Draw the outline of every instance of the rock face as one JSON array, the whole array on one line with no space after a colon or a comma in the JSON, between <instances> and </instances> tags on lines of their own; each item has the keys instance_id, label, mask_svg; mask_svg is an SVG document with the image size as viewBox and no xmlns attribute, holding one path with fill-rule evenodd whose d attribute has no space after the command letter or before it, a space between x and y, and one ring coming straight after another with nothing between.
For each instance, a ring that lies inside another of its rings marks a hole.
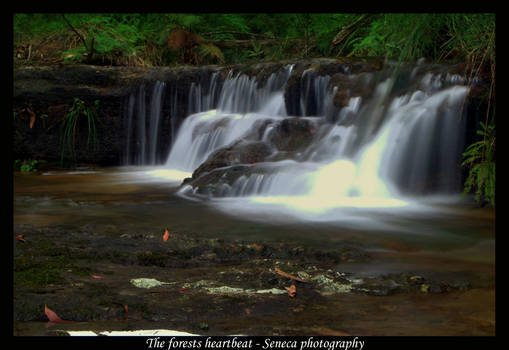
<instances>
[{"instance_id":1,"label":"rock face","mask_svg":"<svg viewBox=\"0 0 509 350\"><path fill-rule=\"evenodd\" d=\"M94 66L64 66L62 67L27 67L14 70L13 99L13 127L14 131L13 144L14 159L26 159L31 158L51 160L59 160L61 155L61 129L62 121L69 112L75 98L79 98L88 106L99 100L99 107L96 119L96 125L99 144L95 150L85 147L87 137L86 126L78 137L76 153L77 161L111 165L122 164L122 156L125 149L126 107L128 97L137 91L140 85L152 86L156 81L166 81L170 87L166 93L176 96L175 113L177 119L182 119L188 114L188 109L186 96L192 83L209 76L214 67L196 68L185 67L174 69L161 67L153 68L112 67ZM167 115L170 107L166 105L162 115ZM36 118L31 126L30 118ZM167 120L162 122L168 124Z\"/></svg>"}]
</instances>

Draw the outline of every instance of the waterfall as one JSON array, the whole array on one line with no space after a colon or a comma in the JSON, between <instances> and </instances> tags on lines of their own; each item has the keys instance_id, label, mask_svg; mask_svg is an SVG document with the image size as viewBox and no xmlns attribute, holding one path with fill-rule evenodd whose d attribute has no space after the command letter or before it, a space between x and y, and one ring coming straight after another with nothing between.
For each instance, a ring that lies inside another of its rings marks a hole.
<instances>
[{"instance_id":1,"label":"waterfall","mask_svg":"<svg viewBox=\"0 0 509 350\"><path fill-rule=\"evenodd\" d=\"M465 145L465 120L462 107L469 90L466 80L460 76L415 69L393 75L384 71L357 75L347 72L342 80L353 84L346 90L333 84L333 76L320 74L313 68L301 70L295 111L301 116L288 115L285 97L286 88L294 67L290 65L271 75L262 84L255 77L231 71L219 82L219 72L212 73L206 81L190 83L186 116L176 131L174 118L170 116L171 141L166 141L170 148L164 167L182 180L208 162L220 162L205 173L219 173L210 185L215 189L207 195L217 198L245 198L257 203L282 205L310 212L345 206L352 207L402 207L412 199L427 193L458 193L461 189L461 153ZM160 121L165 84L159 81L151 89L150 99L144 95L149 91L143 86L129 98L127 110L128 124L127 153L136 164L157 164L157 142L166 142L159 137ZM261 162L253 164L242 163L243 147L260 144L270 151ZM198 195L201 185L191 183L182 187L181 194ZM177 90L170 86L168 96L177 104ZM294 131L306 133L303 141L293 136ZM345 96L340 106L335 99L340 92ZM215 160L221 150L228 158ZM174 105L170 103L169 114L176 114ZM235 169L239 175L229 174ZM150 109L144 105L150 100Z\"/></svg>"},{"instance_id":2,"label":"waterfall","mask_svg":"<svg viewBox=\"0 0 509 350\"><path fill-rule=\"evenodd\" d=\"M255 79L239 73L235 77L231 71L222 86L218 96L217 104L215 104L216 85L214 76L212 77L208 95L198 97L197 92L201 89L195 85L191 86L193 106L193 110L216 107L205 112L192 114L185 119L179 130L179 134L173 145L166 164L168 168L174 169L186 172L191 172L207 159L213 152L241 138L251 131L254 126L266 120L280 119L286 115L282 90L291 73L292 66L288 66L283 72L271 74L263 88L259 87Z\"/></svg>"},{"instance_id":3,"label":"waterfall","mask_svg":"<svg viewBox=\"0 0 509 350\"><path fill-rule=\"evenodd\" d=\"M154 86L151 98L151 105L149 121L149 126L150 130L148 147L149 146L149 154L148 164L156 164L156 154L158 137L159 121L160 121L161 109L162 94L164 89L165 83L157 81Z\"/></svg>"},{"instance_id":4,"label":"waterfall","mask_svg":"<svg viewBox=\"0 0 509 350\"><path fill-rule=\"evenodd\" d=\"M136 93L132 93L129 97L127 110L128 118L126 153L126 157L127 164L133 163L139 165L144 164L145 157L146 129L145 90L145 86L141 84ZM132 128L135 124L136 128Z\"/></svg>"},{"instance_id":5,"label":"waterfall","mask_svg":"<svg viewBox=\"0 0 509 350\"><path fill-rule=\"evenodd\" d=\"M153 165L157 163L157 149L159 138L159 130L162 111L163 97L166 85L164 82L157 81L149 91L148 97L146 85L142 84L135 93L131 93L128 99L127 106L127 123L126 148L124 160L126 164L144 165L149 164ZM147 97L149 99L147 107Z\"/></svg>"}]
</instances>

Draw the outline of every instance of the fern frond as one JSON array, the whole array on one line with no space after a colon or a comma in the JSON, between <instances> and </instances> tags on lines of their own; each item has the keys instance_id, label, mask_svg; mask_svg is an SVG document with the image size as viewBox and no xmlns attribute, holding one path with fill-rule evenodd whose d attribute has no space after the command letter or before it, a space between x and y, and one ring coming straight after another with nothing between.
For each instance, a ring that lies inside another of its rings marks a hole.
<instances>
[{"instance_id":1,"label":"fern frond","mask_svg":"<svg viewBox=\"0 0 509 350\"><path fill-rule=\"evenodd\" d=\"M215 60L221 64L225 62L225 58L223 53L220 48L212 44L203 44L203 43L199 45L199 49L200 55L208 59Z\"/></svg>"}]
</instances>

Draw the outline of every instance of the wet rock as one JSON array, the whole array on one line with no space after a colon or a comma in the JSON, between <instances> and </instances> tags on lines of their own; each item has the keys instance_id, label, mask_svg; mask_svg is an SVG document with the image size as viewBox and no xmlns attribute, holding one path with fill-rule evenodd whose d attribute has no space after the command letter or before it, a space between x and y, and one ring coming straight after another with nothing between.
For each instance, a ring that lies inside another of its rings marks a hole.
<instances>
[{"instance_id":1,"label":"wet rock","mask_svg":"<svg viewBox=\"0 0 509 350\"><path fill-rule=\"evenodd\" d=\"M315 130L315 125L306 119L296 118L291 118L289 119L285 119L277 125L274 131L270 135L269 140L279 151L296 152L304 150L311 143Z\"/></svg>"},{"instance_id":2,"label":"wet rock","mask_svg":"<svg viewBox=\"0 0 509 350\"><path fill-rule=\"evenodd\" d=\"M215 152L201 165L193 172L192 179L194 180L206 173L208 173L215 169L240 164L251 164L264 161L267 156L271 154L271 150L267 144L263 142L246 142L241 140L228 147L222 148Z\"/></svg>"},{"instance_id":3,"label":"wet rock","mask_svg":"<svg viewBox=\"0 0 509 350\"><path fill-rule=\"evenodd\" d=\"M222 286L220 287L206 287L202 288L210 293L215 294L275 294L273 295L282 294L287 294L287 291L280 289L275 288L255 290L256 289L249 289L237 288L226 286Z\"/></svg>"},{"instance_id":4,"label":"wet rock","mask_svg":"<svg viewBox=\"0 0 509 350\"><path fill-rule=\"evenodd\" d=\"M316 283L317 287L322 295L330 295L336 293L349 293L352 289L352 285L348 283L343 283L340 281L338 281L331 277L323 274L315 276L310 280Z\"/></svg>"},{"instance_id":5,"label":"wet rock","mask_svg":"<svg viewBox=\"0 0 509 350\"><path fill-rule=\"evenodd\" d=\"M171 283L166 282L162 282L155 279L147 278L138 278L136 279L132 279L131 278L130 283L139 288L149 289L155 287L163 285L167 285Z\"/></svg>"}]
</instances>

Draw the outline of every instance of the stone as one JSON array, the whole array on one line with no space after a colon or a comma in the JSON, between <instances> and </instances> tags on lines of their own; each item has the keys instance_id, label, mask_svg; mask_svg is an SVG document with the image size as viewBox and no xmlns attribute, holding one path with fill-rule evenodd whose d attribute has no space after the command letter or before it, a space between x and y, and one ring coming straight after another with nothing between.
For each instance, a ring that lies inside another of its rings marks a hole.
<instances>
[{"instance_id":1,"label":"stone","mask_svg":"<svg viewBox=\"0 0 509 350\"><path fill-rule=\"evenodd\" d=\"M138 278L136 279L132 279L131 278L130 283L139 288L143 288L148 289L159 286L164 285L171 284L167 282L162 282L155 279L147 278Z\"/></svg>"}]
</instances>

